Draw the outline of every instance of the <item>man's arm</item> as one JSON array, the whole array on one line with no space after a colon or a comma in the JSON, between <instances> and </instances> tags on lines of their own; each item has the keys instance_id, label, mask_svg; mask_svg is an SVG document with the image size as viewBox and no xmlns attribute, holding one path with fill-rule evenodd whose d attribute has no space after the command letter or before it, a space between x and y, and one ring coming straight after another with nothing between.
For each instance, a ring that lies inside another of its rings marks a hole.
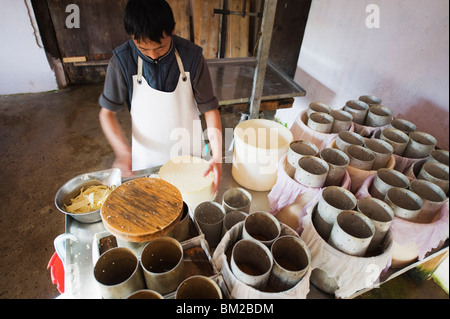
<instances>
[{"instance_id":1,"label":"man's arm","mask_svg":"<svg viewBox=\"0 0 450 319\"><path fill-rule=\"evenodd\" d=\"M99 116L100 124L102 128L103 132L105 136L112 148L115 154L116 158L113 167L121 169L123 177L132 176L132 155L131 148L122 128L117 118L116 112L110 111L102 107Z\"/></svg>"},{"instance_id":2,"label":"man's arm","mask_svg":"<svg viewBox=\"0 0 450 319\"><path fill-rule=\"evenodd\" d=\"M218 190L222 176L222 125L219 111L217 109L205 112L205 119L207 127L207 132L210 143L212 154L212 158L209 163L209 167L205 173L205 176L212 172L215 174L214 186L213 190L214 194Z\"/></svg>"}]
</instances>

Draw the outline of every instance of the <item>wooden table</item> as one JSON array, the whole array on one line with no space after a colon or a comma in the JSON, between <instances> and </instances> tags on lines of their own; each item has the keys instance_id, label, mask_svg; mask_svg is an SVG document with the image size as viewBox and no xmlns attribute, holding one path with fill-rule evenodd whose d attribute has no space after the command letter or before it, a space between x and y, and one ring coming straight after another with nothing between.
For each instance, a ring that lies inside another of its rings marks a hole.
<instances>
[{"instance_id":1,"label":"wooden table","mask_svg":"<svg viewBox=\"0 0 450 319\"><path fill-rule=\"evenodd\" d=\"M70 233L74 235L78 241L67 240L66 244L65 283L66 292L73 294L73 297L80 298L98 298L94 293L97 288L96 283L93 277L92 246L94 235L106 231L102 222L90 224L82 224L66 214L66 233ZM415 262L403 268L397 269L390 269L384 274L379 279L374 285L363 290L357 292L349 298L355 298L360 295L383 284L412 269L444 254L448 254L449 248L448 239L443 247L437 251L430 252L423 260ZM226 162L223 167L223 178L217 195L215 201L220 203L224 192L230 188L235 187L241 187L236 183L231 175L231 168L232 164ZM268 211L269 207L269 202L267 196L269 192L257 192L249 190L252 195L252 203L250 208L250 212L261 211ZM335 297L321 291L312 284L307 299L329 299Z\"/></svg>"}]
</instances>

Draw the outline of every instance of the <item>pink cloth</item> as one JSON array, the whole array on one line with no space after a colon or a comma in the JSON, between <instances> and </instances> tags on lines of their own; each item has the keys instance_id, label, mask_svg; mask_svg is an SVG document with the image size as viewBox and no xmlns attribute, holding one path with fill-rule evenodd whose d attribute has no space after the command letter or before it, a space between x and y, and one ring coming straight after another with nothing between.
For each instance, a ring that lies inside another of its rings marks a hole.
<instances>
[{"instance_id":1,"label":"pink cloth","mask_svg":"<svg viewBox=\"0 0 450 319\"><path fill-rule=\"evenodd\" d=\"M389 125L384 126L380 127L372 127L354 123L354 131L360 135L364 137L371 137L375 136L381 132L383 130L389 127Z\"/></svg>"},{"instance_id":2,"label":"pink cloth","mask_svg":"<svg viewBox=\"0 0 450 319\"><path fill-rule=\"evenodd\" d=\"M322 193L323 188L313 188L302 185L290 177L285 170L285 164L287 157L286 153L281 159L278 165L277 179L276 183L268 195L270 211L271 214L275 216L280 210L292 204L296 201L297 197L304 193L313 194L314 198L305 206L303 208L299 215L299 223L300 227L296 230L299 234L301 231L302 220L306 213L307 209L318 202ZM350 191L351 183L350 176L347 171L341 186L342 187Z\"/></svg>"},{"instance_id":3,"label":"pink cloth","mask_svg":"<svg viewBox=\"0 0 450 319\"><path fill-rule=\"evenodd\" d=\"M412 242L413 242L419 247L418 252L419 261L423 259L427 253L438 247L444 241L449 237L449 200L447 199L439 213L439 218L432 223L426 224L417 223L405 220L401 218L395 217L391 225L391 229L394 241L400 245L404 246ZM367 178L355 195L357 199L371 196L369 192L370 187L376 175L372 175Z\"/></svg>"},{"instance_id":4,"label":"pink cloth","mask_svg":"<svg viewBox=\"0 0 450 319\"><path fill-rule=\"evenodd\" d=\"M363 182L359 189L358 190L355 194L355 197L358 199L367 197L371 197L370 192L369 194L369 189L373 182L376 176L376 174L372 174L374 175L369 175Z\"/></svg>"},{"instance_id":5,"label":"pink cloth","mask_svg":"<svg viewBox=\"0 0 450 319\"><path fill-rule=\"evenodd\" d=\"M413 242L418 246L418 259L420 260L424 259L427 253L440 246L449 236L449 211L448 198L447 201L442 207L437 221L427 224L421 224L408 221L395 217L391 227L394 241L403 246Z\"/></svg>"},{"instance_id":6,"label":"pink cloth","mask_svg":"<svg viewBox=\"0 0 450 319\"><path fill-rule=\"evenodd\" d=\"M404 174L408 172L413 165L417 162L422 161L425 159L426 161L426 158L408 158L393 154L394 157L396 161L395 167L394 169Z\"/></svg>"},{"instance_id":7,"label":"pink cloth","mask_svg":"<svg viewBox=\"0 0 450 319\"><path fill-rule=\"evenodd\" d=\"M395 160L395 165L394 169L404 174L413 166L416 162L425 160L429 157L421 158L409 158L394 154L393 155L393 156ZM375 132L372 136L372 138L379 138L381 131L382 131L390 126L385 126L381 128L380 129L380 130Z\"/></svg>"}]
</instances>

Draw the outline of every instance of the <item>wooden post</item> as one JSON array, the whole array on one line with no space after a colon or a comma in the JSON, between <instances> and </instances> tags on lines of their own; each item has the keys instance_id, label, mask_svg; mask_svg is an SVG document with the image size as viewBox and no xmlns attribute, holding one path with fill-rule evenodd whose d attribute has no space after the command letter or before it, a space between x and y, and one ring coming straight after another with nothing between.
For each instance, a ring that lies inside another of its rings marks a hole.
<instances>
[{"instance_id":1,"label":"wooden post","mask_svg":"<svg viewBox=\"0 0 450 319\"><path fill-rule=\"evenodd\" d=\"M265 0L262 24L261 29L261 37L258 48L257 61L257 65L255 71L252 93L250 104L250 119L257 119L259 116L265 77L270 47L273 28L274 24L277 5L277 0Z\"/></svg>"}]
</instances>

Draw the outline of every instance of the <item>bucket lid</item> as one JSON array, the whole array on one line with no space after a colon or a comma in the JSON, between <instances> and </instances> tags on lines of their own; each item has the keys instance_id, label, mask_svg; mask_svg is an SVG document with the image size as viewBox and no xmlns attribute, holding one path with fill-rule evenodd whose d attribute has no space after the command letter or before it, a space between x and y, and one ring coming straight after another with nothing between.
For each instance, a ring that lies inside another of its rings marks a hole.
<instances>
[{"instance_id":1,"label":"bucket lid","mask_svg":"<svg viewBox=\"0 0 450 319\"><path fill-rule=\"evenodd\" d=\"M126 241L141 243L150 241L166 234L176 226L181 218L183 211L183 201L181 193L176 187L165 181L155 178L139 178L125 183L116 188L109 196L103 205L100 212L105 228L114 235Z\"/></svg>"}]
</instances>

